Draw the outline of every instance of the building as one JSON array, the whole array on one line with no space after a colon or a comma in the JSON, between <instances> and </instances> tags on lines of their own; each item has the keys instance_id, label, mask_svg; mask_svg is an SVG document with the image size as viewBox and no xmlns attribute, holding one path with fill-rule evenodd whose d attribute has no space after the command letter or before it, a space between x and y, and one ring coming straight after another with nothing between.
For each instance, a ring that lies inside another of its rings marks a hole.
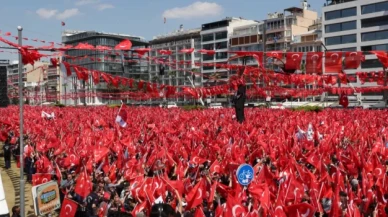
<instances>
[{"instance_id":1,"label":"building","mask_svg":"<svg viewBox=\"0 0 388 217\"><path fill-rule=\"evenodd\" d=\"M150 66L151 81L176 86L192 86L193 83L196 86L201 86L201 76L196 76L192 84L191 81L194 77L190 71L199 72L199 67L194 64L201 61L201 53L195 52L201 48L201 44L200 29L196 29L184 30L182 24L180 29L174 32L168 34L155 37L150 42L150 46L152 50L150 54L152 58L162 59L169 63L165 68L164 75L160 75L159 70L159 65L153 61ZM172 55L164 55L159 53L158 50L168 50L172 51ZM183 49L191 49L194 48L194 52L185 54L179 51Z\"/></svg>"},{"instance_id":2,"label":"building","mask_svg":"<svg viewBox=\"0 0 388 217\"><path fill-rule=\"evenodd\" d=\"M215 55L202 54L202 61L203 65L201 70L204 75L202 79L203 86L208 86L217 85L224 82L229 78L231 73L226 69L222 69L215 66L215 64L227 64L229 57L229 51L231 47L230 42L231 37L233 36L233 32L235 28L252 24L257 24L257 22L252 20L248 20L241 18L228 17L222 20L210 23L203 24L201 30L201 43L202 49L209 50L216 50ZM211 63L210 65L206 65L206 63Z\"/></svg>"},{"instance_id":3,"label":"building","mask_svg":"<svg viewBox=\"0 0 388 217\"><path fill-rule=\"evenodd\" d=\"M63 104L67 104L66 100L67 100L66 84L65 79L65 72L61 70L61 69L60 65L56 66L52 65L49 65L46 71L47 77L46 92L46 96L47 102L50 102L55 103L59 102ZM59 65L61 62L61 57L57 58Z\"/></svg>"},{"instance_id":4,"label":"building","mask_svg":"<svg viewBox=\"0 0 388 217\"><path fill-rule=\"evenodd\" d=\"M42 103L46 101L45 94L45 89L47 86L47 77L46 70L49 64L50 63L44 62L35 62L34 66L30 64L23 66L23 73L22 78L24 90L23 90L26 97L26 103L31 104L37 104ZM12 61L8 66L8 76L7 74L8 82L8 92L12 99L18 97L19 73L19 61Z\"/></svg>"},{"instance_id":5,"label":"building","mask_svg":"<svg viewBox=\"0 0 388 217\"><path fill-rule=\"evenodd\" d=\"M90 31L75 31L65 30L62 35L62 44L75 46L81 43L87 43L94 46L105 46L113 48L123 40L128 38L132 43L132 50L127 52L107 51L85 50L71 49L65 52L65 56L64 60L72 64L84 67L91 70L96 70L114 75L143 80L150 81L149 70L149 66L148 62L141 58L133 50L139 48L144 48L148 47L148 43L144 38L136 36ZM96 92L101 92L110 93L118 90L113 90L102 80L98 85L94 85L93 82L86 84L77 80L75 73L73 73L72 77L65 80L65 85L67 88L67 92L73 96L68 100L67 104L97 104L111 102L108 97L104 98L96 97L79 98L77 93L86 91L95 93ZM74 59L66 58L69 57L77 57ZM144 57L149 56L146 53ZM86 56L89 58L80 58Z\"/></svg>"},{"instance_id":6,"label":"building","mask_svg":"<svg viewBox=\"0 0 388 217\"><path fill-rule=\"evenodd\" d=\"M317 23L318 17L318 13L314 11L309 10L310 6L307 1L308 0L303 0L301 7L293 7L284 9L283 12L268 13L268 17L265 21L265 35L264 39L266 46L264 47L264 51L290 51L291 47L290 45L296 35L298 35L309 32L310 27Z\"/></svg>"},{"instance_id":7,"label":"building","mask_svg":"<svg viewBox=\"0 0 388 217\"><path fill-rule=\"evenodd\" d=\"M359 51L388 50L388 17L387 13L388 9L388 2L385 0L332 0L328 0L322 10L323 19L322 23L323 27L323 36L324 42L328 50L345 51ZM365 52L365 61L361 63L360 69L354 70L345 70L349 76L355 76L355 72L362 71L370 72L375 71L383 71L383 66L375 56ZM365 93L362 97L363 102L371 101L374 102L383 100L383 93ZM377 86L376 82L367 82L361 86ZM350 84L356 87L361 85L360 81L356 80Z\"/></svg>"},{"instance_id":8,"label":"building","mask_svg":"<svg viewBox=\"0 0 388 217\"><path fill-rule=\"evenodd\" d=\"M0 107L7 107L9 104L10 103L8 95L8 91L7 72L7 68L9 64L9 60L0 60Z\"/></svg>"}]
</instances>

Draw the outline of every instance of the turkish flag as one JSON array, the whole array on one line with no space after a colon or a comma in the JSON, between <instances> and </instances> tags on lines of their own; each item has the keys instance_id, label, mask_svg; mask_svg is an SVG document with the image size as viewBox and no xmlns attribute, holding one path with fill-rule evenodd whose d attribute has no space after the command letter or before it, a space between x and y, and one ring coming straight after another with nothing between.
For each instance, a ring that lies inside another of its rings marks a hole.
<instances>
[{"instance_id":1,"label":"turkish flag","mask_svg":"<svg viewBox=\"0 0 388 217\"><path fill-rule=\"evenodd\" d=\"M375 54L379 60L383 65L386 69L388 66L388 56L386 51L371 51L371 53Z\"/></svg>"},{"instance_id":2,"label":"turkish flag","mask_svg":"<svg viewBox=\"0 0 388 217\"><path fill-rule=\"evenodd\" d=\"M268 52L266 53L267 57L270 57L278 59L282 59L283 57L283 52L281 51L271 51L273 52Z\"/></svg>"},{"instance_id":3,"label":"turkish flag","mask_svg":"<svg viewBox=\"0 0 388 217\"><path fill-rule=\"evenodd\" d=\"M215 50L210 50L200 49L202 50L198 50L198 52L203 54L210 55L214 55L215 54Z\"/></svg>"},{"instance_id":4,"label":"turkish flag","mask_svg":"<svg viewBox=\"0 0 388 217\"><path fill-rule=\"evenodd\" d=\"M325 57L325 72L328 73L340 73L342 70L342 52L326 52Z\"/></svg>"},{"instance_id":5,"label":"turkish flag","mask_svg":"<svg viewBox=\"0 0 388 217\"><path fill-rule=\"evenodd\" d=\"M137 48L139 49L135 49L135 53L136 52L141 56L142 56L146 53L151 51L151 48Z\"/></svg>"},{"instance_id":6,"label":"turkish flag","mask_svg":"<svg viewBox=\"0 0 388 217\"><path fill-rule=\"evenodd\" d=\"M58 63L57 58L50 58L50 60L53 66L56 67L58 66Z\"/></svg>"},{"instance_id":7,"label":"turkish flag","mask_svg":"<svg viewBox=\"0 0 388 217\"><path fill-rule=\"evenodd\" d=\"M307 54L306 61L306 65L305 70L306 68L306 73L311 74L313 73L320 74L322 73L322 61L323 53L321 52L308 52Z\"/></svg>"},{"instance_id":8,"label":"turkish flag","mask_svg":"<svg viewBox=\"0 0 388 217\"><path fill-rule=\"evenodd\" d=\"M302 204L298 204L292 205L287 207L287 213L289 217L298 217L302 216L307 217L312 217L315 215L316 207L315 209L312 205L305 203L300 203Z\"/></svg>"},{"instance_id":9,"label":"turkish flag","mask_svg":"<svg viewBox=\"0 0 388 217\"><path fill-rule=\"evenodd\" d=\"M117 45L115 46L115 50L130 50L132 48L132 44L130 40L126 39L122 41Z\"/></svg>"},{"instance_id":10,"label":"turkish flag","mask_svg":"<svg viewBox=\"0 0 388 217\"><path fill-rule=\"evenodd\" d=\"M67 76L71 76L72 73L70 68L70 64L66 62L63 62L63 63L65 67Z\"/></svg>"},{"instance_id":11,"label":"turkish flag","mask_svg":"<svg viewBox=\"0 0 388 217\"><path fill-rule=\"evenodd\" d=\"M32 185L35 186L46 183L47 182L51 181L51 174L37 173L38 174L33 174L32 177Z\"/></svg>"},{"instance_id":12,"label":"turkish flag","mask_svg":"<svg viewBox=\"0 0 388 217\"><path fill-rule=\"evenodd\" d=\"M340 96L340 99L339 104L343 106L345 108L347 108L349 104L348 97L347 96L343 94L343 95Z\"/></svg>"},{"instance_id":13,"label":"turkish flag","mask_svg":"<svg viewBox=\"0 0 388 217\"><path fill-rule=\"evenodd\" d=\"M65 22L62 21L61 24L61 26L65 26Z\"/></svg>"},{"instance_id":14,"label":"turkish flag","mask_svg":"<svg viewBox=\"0 0 388 217\"><path fill-rule=\"evenodd\" d=\"M288 70L299 70L300 68L303 55L303 53L301 52L287 52L286 55L286 60L285 69Z\"/></svg>"},{"instance_id":15,"label":"turkish flag","mask_svg":"<svg viewBox=\"0 0 388 217\"><path fill-rule=\"evenodd\" d=\"M112 83L112 77L109 75L105 73L101 73L101 75L105 82L108 84Z\"/></svg>"},{"instance_id":16,"label":"turkish flag","mask_svg":"<svg viewBox=\"0 0 388 217\"><path fill-rule=\"evenodd\" d=\"M189 209L194 208L202 204L203 200L203 196L205 195L206 191L204 190L205 184L205 180L203 179L197 184L196 184L192 190L186 195L186 200L188 204L187 207Z\"/></svg>"},{"instance_id":17,"label":"turkish flag","mask_svg":"<svg viewBox=\"0 0 388 217\"><path fill-rule=\"evenodd\" d=\"M158 53L164 55L171 55L172 53L172 51L170 50L158 50Z\"/></svg>"},{"instance_id":18,"label":"turkish flag","mask_svg":"<svg viewBox=\"0 0 388 217\"><path fill-rule=\"evenodd\" d=\"M180 50L181 53L185 53L190 54L194 51L194 48L190 48L192 49L184 49Z\"/></svg>"},{"instance_id":19,"label":"turkish flag","mask_svg":"<svg viewBox=\"0 0 388 217\"><path fill-rule=\"evenodd\" d=\"M76 193L82 197L85 198L88 196L91 191L91 186L90 182L89 177L86 172L87 171L83 171L79 177L78 178L75 187L75 193Z\"/></svg>"},{"instance_id":20,"label":"turkish flag","mask_svg":"<svg viewBox=\"0 0 388 217\"><path fill-rule=\"evenodd\" d=\"M92 76L94 84L98 84L100 81L100 73L98 71L94 71L93 69L92 74Z\"/></svg>"},{"instance_id":21,"label":"turkish flag","mask_svg":"<svg viewBox=\"0 0 388 217\"><path fill-rule=\"evenodd\" d=\"M67 198L64 198L62 205L61 210L59 217L74 217L76 213L78 206L78 204L74 201Z\"/></svg>"},{"instance_id":22,"label":"turkish flag","mask_svg":"<svg viewBox=\"0 0 388 217\"><path fill-rule=\"evenodd\" d=\"M347 69L357 69L361 63L361 62L365 60L365 57L362 52L346 52L345 55L344 64L344 68Z\"/></svg>"},{"instance_id":23,"label":"turkish flag","mask_svg":"<svg viewBox=\"0 0 388 217\"><path fill-rule=\"evenodd\" d=\"M72 66L77 76L78 81L79 80L83 80L83 75L79 68L76 66Z\"/></svg>"}]
</instances>

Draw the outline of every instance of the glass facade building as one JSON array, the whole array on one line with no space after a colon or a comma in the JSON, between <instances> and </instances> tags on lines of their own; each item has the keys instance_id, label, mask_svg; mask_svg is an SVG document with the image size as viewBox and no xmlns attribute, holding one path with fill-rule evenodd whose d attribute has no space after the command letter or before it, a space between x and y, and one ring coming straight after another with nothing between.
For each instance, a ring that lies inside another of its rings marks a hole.
<instances>
[{"instance_id":1,"label":"glass facade building","mask_svg":"<svg viewBox=\"0 0 388 217\"><path fill-rule=\"evenodd\" d=\"M107 50L103 51L93 50L84 50L70 49L65 52L65 56L63 60L71 64L72 64L84 67L90 70L95 70L123 77L132 78L136 80L140 79L146 81L150 81L149 68L149 62L143 58L139 58L138 53L132 51L138 48L147 48L149 44L146 40L140 37L120 34L115 34L90 31L65 31L62 35L62 44L76 46L80 43L87 43L94 46L106 46L112 48L112 49L123 40L128 39L132 42L132 47L131 51L127 51L123 52L119 51L111 51ZM72 81L68 84L70 92L77 92L77 87L82 86L76 78L73 71ZM96 90L106 91L107 87L101 78L102 83L96 86L91 82L88 88ZM96 100L91 100L87 103L94 103ZM104 103L107 99L99 99ZM143 57L148 56L147 52Z\"/></svg>"}]
</instances>

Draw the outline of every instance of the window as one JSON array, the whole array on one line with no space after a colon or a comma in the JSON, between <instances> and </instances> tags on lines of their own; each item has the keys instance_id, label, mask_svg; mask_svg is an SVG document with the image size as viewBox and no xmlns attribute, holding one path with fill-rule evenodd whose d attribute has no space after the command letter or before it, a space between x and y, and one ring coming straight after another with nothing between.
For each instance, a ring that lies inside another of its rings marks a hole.
<instances>
[{"instance_id":1,"label":"window","mask_svg":"<svg viewBox=\"0 0 388 217\"><path fill-rule=\"evenodd\" d=\"M341 50L346 52L350 52L357 51L357 47L350 47L348 48L342 48Z\"/></svg>"},{"instance_id":2,"label":"window","mask_svg":"<svg viewBox=\"0 0 388 217\"><path fill-rule=\"evenodd\" d=\"M225 39L227 38L227 32L225 31L223 32L219 32L215 33L215 36L216 40Z\"/></svg>"},{"instance_id":3,"label":"window","mask_svg":"<svg viewBox=\"0 0 388 217\"><path fill-rule=\"evenodd\" d=\"M357 42L356 34L350 34L352 35L347 35L331 37L325 38L325 41L327 46L340 44L355 43Z\"/></svg>"},{"instance_id":4,"label":"window","mask_svg":"<svg viewBox=\"0 0 388 217\"><path fill-rule=\"evenodd\" d=\"M383 31L371 32L366 33L362 33L361 38L362 41L372 41L377 40L388 39L388 30Z\"/></svg>"},{"instance_id":5,"label":"window","mask_svg":"<svg viewBox=\"0 0 388 217\"><path fill-rule=\"evenodd\" d=\"M352 21L348 22L341 23L326 25L325 28L325 32L327 33L343 31L352 30L357 28L357 24L356 21Z\"/></svg>"},{"instance_id":6,"label":"window","mask_svg":"<svg viewBox=\"0 0 388 217\"><path fill-rule=\"evenodd\" d=\"M375 68L382 68L383 66L378 59L368 59L370 60L366 60L362 62L361 63L361 67L362 69Z\"/></svg>"},{"instance_id":7,"label":"window","mask_svg":"<svg viewBox=\"0 0 388 217\"><path fill-rule=\"evenodd\" d=\"M388 10L388 2L379 2L381 3L376 3L362 6L361 9L361 14L367 14L371 13L384 11Z\"/></svg>"},{"instance_id":8,"label":"window","mask_svg":"<svg viewBox=\"0 0 388 217\"><path fill-rule=\"evenodd\" d=\"M203 54L203 61L205 61L214 60L214 56L212 55Z\"/></svg>"},{"instance_id":9,"label":"window","mask_svg":"<svg viewBox=\"0 0 388 217\"><path fill-rule=\"evenodd\" d=\"M228 53L226 52L217 52L216 55L216 59L224 59L228 58Z\"/></svg>"},{"instance_id":10,"label":"window","mask_svg":"<svg viewBox=\"0 0 388 217\"><path fill-rule=\"evenodd\" d=\"M302 47L302 52L305 52L305 47Z\"/></svg>"},{"instance_id":11,"label":"window","mask_svg":"<svg viewBox=\"0 0 388 217\"><path fill-rule=\"evenodd\" d=\"M352 7L354 8L351 8L339 10L327 12L325 14L325 20L330 20L335 19L348 17L355 16L357 15L357 11L356 7Z\"/></svg>"},{"instance_id":12,"label":"window","mask_svg":"<svg viewBox=\"0 0 388 217\"><path fill-rule=\"evenodd\" d=\"M210 41L214 40L214 35L212 34L205 34L207 35L202 35L202 42Z\"/></svg>"},{"instance_id":13,"label":"window","mask_svg":"<svg viewBox=\"0 0 388 217\"><path fill-rule=\"evenodd\" d=\"M206 44L202 45L202 48L206 50L213 50L214 48L214 44L212 43L210 44Z\"/></svg>"},{"instance_id":14,"label":"window","mask_svg":"<svg viewBox=\"0 0 388 217\"><path fill-rule=\"evenodd\" d=\"M382 50L380 51L387 50L388 50L388 44L381 44L379 45L364 46L360 48L362 49L360 50L365 51L374 51L378 50L376 51Z\"/></svg>"},{"instance_id":15,"label":"window","mask_svg":"<svg viewBox=\"0 0 388 217\"><path fill-rule=\"evenodd\" d=\"M226 49L228 44L226 41L224 42L222 42L216 43L216 49Z\"/></svg>"},{"instance_id":16,"label":"window","mask_svg":"<svg viewBox=\"0 0 388 217\"><path fill-rule=\"evenodd\" d=\"M362 28L366 28L375 26L379 26L388 25L388 16L382 16L378 17L375 17L367 19L365 19L361 20L361 26Z\"/></svg>"},{"instance_id":17,"label":"window","mask_svg":"<svg viewBox=\"0 0 388 217\"><path fill-rule=\"evenodd\" d=\"M213 70L214 68L214 66L203 66L202 69L205 70Z\"/></svg>"}]
</instances>

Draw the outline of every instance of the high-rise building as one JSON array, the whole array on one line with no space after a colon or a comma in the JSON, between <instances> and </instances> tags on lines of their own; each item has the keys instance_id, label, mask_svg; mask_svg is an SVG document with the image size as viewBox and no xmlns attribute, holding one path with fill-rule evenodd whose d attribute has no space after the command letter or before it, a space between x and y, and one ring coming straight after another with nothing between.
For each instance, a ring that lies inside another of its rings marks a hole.
<instances>
[{"instance_id":1,"label":"high-rise building","mask_svg":"<svg viewBox=\"0 0 388 217\"><path fill-rule=\"evenodd\" d=\"M184 30L182 24L180 29L174 32L168 34L155 37L150 42L150 46L152 49L150 56L165 62L169 64L156 63L152 60L150 67L151 81L163 84L181 87L182 86L192 86L191 80L195 86L201 86L201 76L197 76L193 77L190 71L199 72L199 67L194 64L201 61L201 54L197 52L201 47L200 29L196 29ZM196 49L191 53L185 53L179 52L183 49ZM159 52L161 50L172 51L171 55L167 55ZM160 67L164 67L164 74L160 75Z\"/></svg>"},{"instance_id":2,"label":"high-rise building","mask_svg":"<svg viewBox=\"0 0 388 217\"><path fill-rule=\"evenodd\" d=\"M124 52L118 51L106 51L69 49L65 53L64 61L68 62L72 64L84 67L91 70L96 70L114 75L148 81L150 79L149 74L149 66L148 62L141 59L137 53L133 51L138 48L144 48L148 47L148 43L144 38L135 36L120 34L107 33L92 31L75 31L65 30L62 36L62 42L66 45L76 46L80 43L87 43L94 46L105 46L113 48L118 44L125 39L129 39L132 43L132 50ZM82 82L77 79L74 72L73 75L65 80L65 85L67 85L67 92L73 94L74 96L66 102L69 104L96 104L112 102L108 97L104 98L96 97L79 98L77 93L86 91L94 93L99 92L111 93L113 90L102 80L98 85L94 85L92 82L87 86ZM147 56L148 54L143 55Z\"/></svg>"},{"instance_id":3,"label":"high-rise building","mask_svg":"<svg viewBox=\"0 0 388 217\"><path fill-rule=\"evenodd\" d=\"M388 9L388 1L384 0L327 0L322 12L323 19L322 23L323 27L323 35L324 43L328 50L345 51L365 51L365 60L357 70L346 70L345 72L350 76L355 76L355 72L362 71L370 72L375 71L383 71L383 66L375 56L366 51L381 50L388 51L388 17L387 13ZM383 93L365 93L362 97L363 102L372 101L379 101L383 100ZM361 86L377 86L376 82L367 82ZM356 87L361 85L357 79L350 84Z\"/></svg>"}]
</instances>

